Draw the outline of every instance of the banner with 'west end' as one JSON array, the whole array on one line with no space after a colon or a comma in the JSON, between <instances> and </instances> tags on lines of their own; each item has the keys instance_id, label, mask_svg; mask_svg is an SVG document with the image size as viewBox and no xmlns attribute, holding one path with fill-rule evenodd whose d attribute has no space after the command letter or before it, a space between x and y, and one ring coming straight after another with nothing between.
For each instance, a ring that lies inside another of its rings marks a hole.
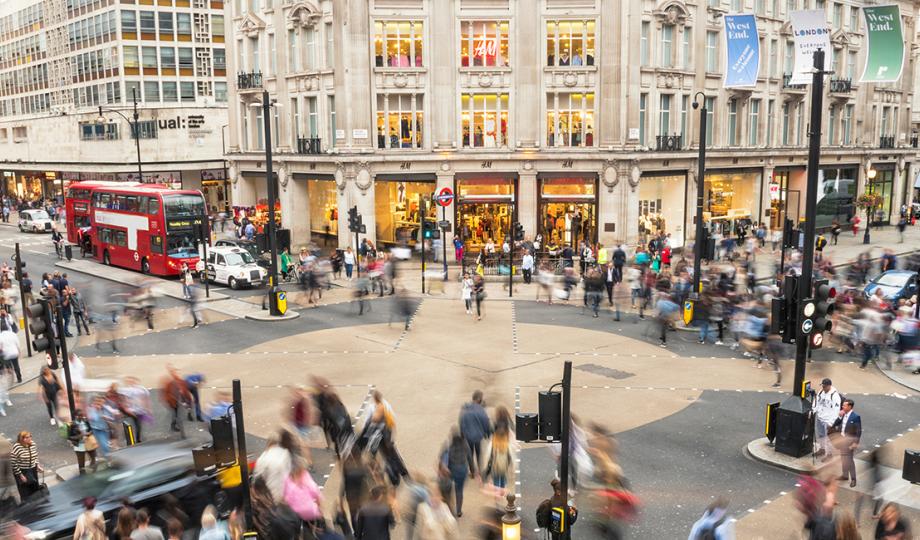
<instances>
[{"instance_id":1,"label":"banner with 'west end'","mask_svg":"<svg viewBox=\"0 0 920 540\"><path fill-rule=\"evenodd\" d=\"M724 88L743 87L752 87L756 85L760 61L759 40L756 28L756 20L754 15L750 14L724 15L727 62L723 84Z\"/></svg>"},{"instance_id":2,"label":"banner with 'west end'","mask_svg":"<svg viewBox=\"0 0 920 540\"><path fill-rule=\"evenodd\" d=\"M903 69L905 49L899 7L894 4L884 6L868 6L863 8L863 15L867 32L868 50L865 66L859 82L872 82L876 83L895 82L899 80Z\"/></svg>"}]
</instances>

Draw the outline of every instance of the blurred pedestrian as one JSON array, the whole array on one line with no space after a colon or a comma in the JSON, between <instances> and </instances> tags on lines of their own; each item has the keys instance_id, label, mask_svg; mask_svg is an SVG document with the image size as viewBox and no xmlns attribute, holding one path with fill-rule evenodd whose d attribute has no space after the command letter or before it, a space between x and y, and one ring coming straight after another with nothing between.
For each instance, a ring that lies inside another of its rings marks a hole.
<instances>
[{"instance_id":1,"label":"blurred pedestrian","mask_svg":"<svg viewBox=\"0 0 920 540\"><path fill-rule=\"evenodd\" d=\"M844 510L837 519L836 538L835 540L860 540L861 538L856 521L852 513Z\"/></svg>"},{"instance_id":2,"label":"blurred pedestrian","mask_svg":"<svg viewBox=\"0 0 920 540\"><path fill-rule=\"evenodd\" d=\"M178 371L172 366L168 366L168 376L161 385L161 398L166 406L172 413L170 428L172 431L183 433L179 409L182 405L191 403L192 398L187 383L181 377Z\"/></svg>"},{"instance_id":3,"label":"blurred pedestrian","mask_svg":"<svg viewBox=\"0 0 920 540\"><path fill-rule=\"evenodd\" d=\"M41 370L41 374L38 381L38 388L40 397L45 405L50 419L50 424L54 427L57 423L57 410L59 397L62 391L62 387L55 373L47 366L43 366Z\"/></svg>"},{"instance_id":4,"label":"blurred pedestrian","mask_svg":"<svg viewBox=\"0 0 920 540\"><path fill-rule=\"evenodd\" d=\"M17 481L12 469L11 456L12 442L0 433L0 515L5 515L19 504L20 500L17 485ZM0 527L0 533L2 533L2 527Z\"/></svg>"},{"instance_id":5,"label":"blurred pedestrian","mask_svg":"<svg viewBox=\"0 0 920 540\"><path fill-rule=\"evenodd\" d=\"M355 539L360 540L390 540L390 530L395 526L396 520L391 506L387 498L387 488L379 485L371 489L370 500L358 511L355 526Z\"/></svg>"},{"instance_id":6,"label":"blurred pedestrian","mask_svg":"<svg viewBox=\"0 0 920 540\"><path fill-rule=\"evenodd\" d=\"M481 454L483 440L489 438L492 433L491 423L483 405L483 393L479 390L475 390L472 395L471 401L462 406L459 417L460 432L467 443L471 452L477 468L481 468L482 461Z\"/></svg>"},{"instance_id":7,"label":"blurred pedestrian","mask_svg":"<svg viewBox=\"0 0 920 540\"><path fill-rule=\"evenodd\" d=\"M81 409L76 409L73 420L68 429L68 440L72 446L77 458L79 474L85 474L86 456L89 455L90 459L89 465L94 473L96 469L96 452L99 446L97 440L93 434L88 421L84 413Z\"/></svg>"},{"instance_id":8,"label":"blurred pedestrian","mask_svg":"<svg viewBox=\"0 0 920 540\"><path fill-rule=\"evenodd\" d=\"M208 505L202 513L201 522L201 528L198 536L198 540L231 540L230 534L224 524L218 521L217 510L213 505Z\"/></svg>"},{"instance_id":9,"label":"blurred pedestrian","mask_svg":"<svg viewBox=\"0 0 920 540\"><path fill-rule=\"evenodd\" d=\"M884 506L880 515L878 523L875 530L875 540L910 540L911 536L911 531L907 520L901 515L899 506L896 503L890 502Z\"/></svg>"},{"instance_id":10,"label":"blurred pedestrian","mask_svg":"<svg viewBox=\"0 0 920 540\"><path fill-rule=\"evenodd\" d=\"M253 477L262 477L269 492L274 501L284 501L285 480L290 476L294 461L299 455L294 437L289 430L283 429L269 440L268 446L257 459L253 472Z\"/></svg>"},{"instance_id":11,"label":"blurred pedestrian","mask_svg":"<svg viewBox=\"0 0 920 540\"><path fill-rule=\"evenodd\" d=\"M482 275L476 274L473 279L473 296L476 306L477 320L482 320L482 305L487 295L486 292L484 279Z\"/></svg>"},{"instance_id":12,"label":"blurred pedestrian","mask_svg":"<svg viewBox=\"0 0 920 540\"><path fill-rule=\"evenodd\" d=\"M100 396L96 396L91 403L87 415L88 424L97 443L99 452L103 457L107 458L110 452L110 439L111 427L108 418L108 414L105 409L105 402L104 398Z\"/></svg>"},{"instance_id":13,"label":"blurred pedestrian","mask_svg":"<svg viewBox=\"0 0 920 540\"><path fill-rule=\"evenodd\" d=\"M473 281L468 272L464 274L461 285L461 298L464 302L466 312L467 316L471 314L472 303Z\"/></svg>"},{"instance_id":14,"label":"blurred pedestrian","mask_svg":"<svg viewBox=\"0 0 920 540\"><path fill-rule=\"evenodd\" d=\"M305 464L301 458L296 458L292 460L291 472L284 481L283 488L283 500L300 518L307 528L318 525L322 518L322 501L321 492L306 469Z\"/></svg>"},{"instance_id":15,"label":"blurred pedestrian","mask_svg":"<svg viewBox=\"0 0 920 540\"><path fill-rule=\"evenodd\" d=\"M841 397L837 389L833 387L831 379L825 377L821 383L821 390L815 396L815 433L818 450L815 454L816 457L826 456L822 461L826 462L831 458L832 448L828 434L830 429L838 418L841 405Z\"/></svg>"},{"instance_id":16,"label":"blurred pedestrian","mask_svg":"<svg viewBox=\"0 0 920 540\"><path fill-rule=\"evenodd\" d=\"M117 515L115 529L109 537L109 540L130 540L133 532L136 527L136 513L131 507L125 507L120 509Z\"/></svg>"},{"instance_id":17,"label":"blurred pedestrian","mask_svg":"<svg viewBox=\"0 0 920 540\"><path fill-rule=\"evenodd\" d=\"M3 365L15 374L17 383L22 383L22 377L19 360L20 352L19 337L11 328L0 321L0 356L2 356Z\"/></svg>"},{"instance_id":18,"label":"blurred pedestrian","mask_svg":"<svg viewBox=\"0 0 920 540\"><path fill-rule=\"evenodd\" d=\"M452 430L448 441L440 454L439 462L442 471L448 474L453 484L455 501L455 517L462 517L463 495L467 475L475 477L477 470L470 446L460 433L460 429L455 426Z\"/></svg>"},{"instance_id":19,"label":"blurred pedestrian","mask_svg":"<svg viewBox=\"0 0 920 540\"><path fill-rule=\"evenodd\" d=\"M735 539L733 523L728 513L728 501L720 496L712 503L708 507L701 518L692 526L688 540L731 540Z\"/></svg>"},{"instance_id":20,"label":"blurred pedestrian","mask_svg":"<svg viewBox=\"0 0 920 540\"><path fill-rule=\"evenodd\" d=\"M97 500L93 497L86 497L83 501L84 510L77 519L73 536L73 540L106 540L106 530L105 519L103 513L95 508Z\"/></svg>"}]
</instances>

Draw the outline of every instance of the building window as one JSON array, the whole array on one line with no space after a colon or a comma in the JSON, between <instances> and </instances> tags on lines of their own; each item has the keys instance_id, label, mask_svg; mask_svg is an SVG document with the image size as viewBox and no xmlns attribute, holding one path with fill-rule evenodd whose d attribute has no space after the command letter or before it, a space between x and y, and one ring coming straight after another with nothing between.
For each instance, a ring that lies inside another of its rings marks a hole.
<instances>
[{"instance_id":1,"label":"building window","mask_svg":"<svg viewBox=\"0 0 920 540\"><path fill-rule=\"evenodd\" d=\"M144 102L156 102L160 101L159 88L159 83L156 81L144 81Z\"/></svg>"},{"instance_id":2,"label":"building window","mask_svg":"<svg viewBox=\"0 0 920 540\"><path fill-rule=\"evenodd\" d=\"M765 15L765 0L756 0L755 3L755 10L757 15Z\"/></svg>"},{"instance_id":3,"label":"building window","mask_svg":"<svg viewBox=\"0 0 920 540\"><path fill-rule=\"evenodd\" d=\"M836 125L838 121L838 112L839 108L835 106L831 106L829 113L829 120L827 129L827 133L828 137L827 142L828 146L836 146Z\"/></svg>"},{"instance_id":4,"label":"building window","mask_svg":"<svg viewBox=\"0 0 920 540\"><path fill-rule=\"evenodd\" d=\"M669 68L673 66L673 42L674 26L670 25L663 25L661 33L661 67Z\"/></svg>"},{"instance_id":5,"label":"building window","mask_svg":"<svg viewBox=\"0 0 920 540\"><path fill-rule=\"evenodd\" d=\"M787 0L786 5L786 10L787 16L791 14L792 12L796 10L797 3L796 0Z\"/></svg>"},{"instance_id":6,"label":"building window","mask_svg":"<svg viewBox=\"0 0 920 540\"><path fill-rule=\"evenodd\" d=\"M214 94L216 102L227 102L227 82L217 81L214 86Z\"/></svg>"},{"instance_id":7,"label":"building window","mask_svg":"<svg viewBox=\"0 0 920 540\"><path fill-rule=\"evenodd\" d=\"M461 24L460 46L461 66L466 67L507 67L510 63L510 37L508 21L477 21L463 20Z\"/></svg>"},{"instance_id":8,"label":"building window","mask_svg":"<svg viewBox=\"0 0 920 540\"><path fill-rule=\"evenodd\" d=\"M377 21L375 25L375 66L380 67L423 67L423 21Z\"/></svg>"},{"instance_id":9,"label":"building window","mask_svg":"<svg viewBox=\"0 0 920 540\"><path fill-rule=\"evenodd\" d=\"M768 103L767 116L765 117L766 125L766 134L765 143L767 147L771 147L773 144L774 114L775 114L775 100L769 100Z\"/></svg>"},{"instance_id":10,"label":"building window","mask_svg":"<svg viewBox=\"0 0 920 540\"><path fill-rule=\"evenodd\" d=\"M155 16L154 12L150 11L140 11L140 28L142 33L148 33L152 34L156 32L155 23Z\"/></svg>"},{"instance_id":11,"label":"building window","mask_svg":"<svg viewBox=\"0 0 920 540\"><path fill-rule=\"evenodd\" d=\"M256 72L260 71L260 65L259 58L260 60L259 47L259 37L249 38L250 54L250 69L252 72Z\"/></svg>"},{"instance_id":12,"label":"building window","mask_svg":"<svg viewBox=\"0 0 920 540\"><path fill-rule=\"evenodd\" d=\"M644 67L649 65L650 56L649 45L650 22L644 20L641 24L640 47L640 65Z\"/></svg>"},{"instance_id":13,"label":"building window","mask_svg":"<svg viewBox=\"0 0 920 540\"><path fill-rule=\"evenodd\" d=\"M325 23L325 34L326 40L325 55L326 61L325 63L326 69L332 70L334 67L334 28L332 23Z\"/></svg>"},{"instance_id":14,"label":"building window","mask_svg":"<svg viewBox=\"0 0 920 540\"><path fill-rule=\"evenodd\" d=\"M156 70L157 66L157 51L156 47L142 47L142 64L145 69L152 69Z\"/></svg>"},{"instance_id":15,"label":"building window","mask_svg":"<svg viewBox=\"0 0 920 540\"><path fill-rule=\"evenodd\" d=\"M422 148L423 142L423 114L424 96L420 94L389 94L391 95L377 95L377 109L376 113L377 131L377 148L401 149Z\"/></svg>"},{"instance_id":16,"label":"building window","mask_svg":"<svg viewBox=\"0 0 920 540\"><path fill-rule=\"evenodd\" d=\"M170 81L162 81L162 93L164 102L177 102L178 98L177 83Z\"/></svg>"},{"instance_id":17,"label":"building window","mask_svg":"<svg viewBox=\"0 0 920 540\"><path fill-rule=\"evenodd\" d=\"M706 72L717 72L719 60L718 55L718 33L713 31L707 31L706 36Z\"/></svg>"},{"instance_id":18,"label":"building window","mask_svg":"<svg viewBox=\"0 0 920 540\"><path fill-rule=\"evenodd\" d=\"M887 106L883 106L881 116L881 127L880 136L887 136L891 135L891 107Z\"/></svg>"},{"instance_id":19,"label":"building window","mask_svg":"<svg viewBox=\"0 0 920 540\"><path fill-rule=\"evenodd\" d=\"M186 47L180 47L178 50L178 61L180 70L185 69L191 70L193 67L193 52L192 48Z\"/></svg>"},{"instance_id":20,"label":"building window","mask_svg":"<svg viewBox=\"0 0 920 540\"><path fill-rule=\"evenodd\" d=\"M128 32L133 33L137 31L136 12L132 10L125 10L121 12L121 26L123 32Z\"/></svg>"},{"instance_id":21,"label":"building window","mask_svg":"<svg viewBox=\"0 0 920 540\"><path fill-rule=\"evenodd\" d=\"M299 97L292 97L290 101L291 105L291 128L290 130L292 142L291 143L292 147L297 148L298 140L300 137L302 119L299 106Z\"/></svg>"},{"instance_id":22,"label":"building window","mask_svg":"<svg viewBox=\"0 0 920 540\"><path fill-rule=\"evenodd\" d=\"M490 148L507 146L507 135L509 104L509 96L506 92L502 94L462 94L461 99L462 138L464 147L479 147Z\"/></svg>"},{"instance_id":23,"label":"building window","mask_svg":"<svg viewBox=\"0 0 920 540\"><path fill-rule=\"evenodd\" d=\"M182 102L195 102L195 87L194 82L180 82L180 98Z\"/></svg>"},{"instance_id":24,"label":"building window","mask_svg":"<svg viewBox=\"0 0 920 540\"><path fill-rule=\"evenodd\" d=\"M308 97L306 100L306 111L308 115L307 134L310 138L315 138L319 136L319 117L318 102L316 97Z\"/></svg>"},{"instance_id":25,"label":"building window","mask_svg":"<svg viewBox=\"0 0 920 540\"><path fill-rule=\"evenodd\" d=\"M595 58L595 21L547 21L547 66L593 66Z\"/></svg>"},{"instance_id":26,"label":"building window","mask_svg":"<svg viewBox=\"0 0 920 540\"><path fill-rule=\"evenodd\" d=\"M851 32L859 32L859 8L854 6L850 8L850 22L849 24Z\"/></svg>"},{"instance_id":27,"label":"building window","mask_svg":"<svg viewBox=\"0 0 920 540\"><path fill-rule=\"evenodd\" d=\"M667 94L660 95L659 118L659 124L658 135L665 136L669 134L670 128L671 106L672 96Z\"/></svg>"},{"instance_id":28,"label":"building window","mask_svg":"<svg viewBox=\"0 0 920 540\"><path fill-rule=\"evenodd\" d=\"M681 97L680 137L681 137L682 146L686 147L689 141L688 137L689 121L690 99L690 95L685 95Z\"/></svg>"},{"instance_id":29,"label":"building window","mask_svg":"<svg viewBox=\"0 0 920 540\"><path fill-rule=\"evenodd\" d=\"M594 146L594 93L549 93L547 97L547 145L551 147L557 146L588 147Z\"/></svg>"},{"instance_id":30,"label":"building window","mask_svg":"<svg viewBox=\"0 0 920 540\"><path fill-rule=\"evenodd\" d=\"M273 33L268 34L269 44L269 56L268 71L267 75L272 76L277 73L276 56L277 55L276 48L275 34Z\"/></svg>"},{"instance_id":31,"label":"building window","mask_svg":"<svg viewBox=\"0 0 920 540\"><path fill-rule=\"evenodd\" d=\"M737 110L738 108L736 99L730 99L728 105L728 145L733 146L737 145Z\"/></svg>"},{"instance_id":32,"label":"building window","mask_svg":"<svg viewBox=\"0 0 920 540\"><path fill-rule=\"evenodd\" d=\"M790 135L790 102L785 102L782 107L782 119L781 142L783 146L789 145Z\"/></svg>"},{"instance_id":33,"label":"building window","mask_svg":"<svg viewBox=\"0 0 920 540\"><path fill-rule=\"evenodd\" d=\"M162 12L158 12L159 32L161 34L166 34L172 37L174 30L174 21L172 12L164 12L160 11Z\"/></svg>"},{"instance_id":34,"label":"building window","mask_svg":"<svg viewBox=\"0 0 920 540\"><path fill-rule=\"evenodd\" d=\"M329 123L329 147L331 148L335 146L336 142L336 119L335 100L334 96L328 96L327 103L328 103Z\"/></svg>"},{"instance_id":35,"label":"building window","mask_svg":"<svg viewBox=\"0 0 920 540\"><path fill-rule=\"evenodd\" d=\"M854 105L848 103L844 108L843 112L842 125L843 145L849 146L852 142L852 122L854 109Z\"/></svg>"},{"instance_id":36,"label":"building window","mask_svg":"<svg viewBox=\"0 0 920 540\"><path fill-rule=\"evenodd\" d=\"M190 39L184 39L180 36L191 36L192 32L192 28L191 17L189 13L176 13L177 33L180 37L180 41L190 41Z\"/></svg>"},{"instance_id":37,"label":"building window","mask_svg":"<svg viewBox=\"0 0 920 540\"><path fill-rule=\"evenodd\" d=\"M804 109L805 111L804 103L800 102L796 108L797 109L796 128L796 145L800 147L803 143L804 124Z\"/></svg>"},{"instance_id":38,"label":"building window","mask_svg":"<svg viewBox=\"0 0 920 540\"><path fill-rule=\"evenodd\" d=\"M303 42L303 49L302 53L303 59L302 63L305 70L310 71L316 70L319 66L316 60L316 42L317 32L313 27L302 29L301 41Z\"/></svg>"},{"instance_id":39,"label":"building window","mask_svg":"<svg viewBox=\"0 0 920 540\"><path fill-rule=\"evenodd\" d=\"M743 0L731 0L731 8L734 13L740 13L743 9Z\"/></svg>"},{"instance_id":40,"label":"building window","mask_svg":"<svg viewBox=\"0 0 920 540\"><path fill-rule=\"evenodd\" d=\"M857 51L848 51L847 62L846 75L851 81L855 79L856 69Z\"/></svg>"},{"instance_id":41,"label":"building window","mask_svg":"<svg viewBox=\"0 0 920 540\"><path fill-rule=\"evenodd\" d=\"M138 49L136 46L123 46L123 64L125 68L139 68L140 66L139 62Z\"/></svg>"},{"instance_id":42,"label":"building window","mask_svg":"<svg viewBox=\"0 0 920 540\"><path fill-rule=\"evenodd\" d=\"M140 139L153 139L157 138L157 125L156 120L142 120L137 122L136 127ZM135 134L132 129L131 138L135 139Z\"/></svg>"},{"instance_id":43,"label":"building window","mask_svg":"<svg viewBox=\"0 0 920 540\"><path fill-rule=\"evenodd\" d=\"M834 3L833 8L833 28L841 28L843 24L843 12L844 6L839 3Z\"/></svg>"},{"instance_id":44,"label":"building window","mask_svg":"<svg viewBox=\"0 0 920 540\"><path fill-rule=\"evenodd\" d=\"M644 145L646 138L647 109L648 105L648 93L640 93L639 114L639 136L638 141L640 145Z\"/></svg>"},{"instance_id":45,"label":"building window","mask_svg":"<svg viewBox=\"0 0 920 540\"><path fill-rule=\"evenodd\" d=\"M759 142L759 122L761 99L753 99L750 101L749 118L749 136L748 145L752 147L758 146Z\"/></svg>"},{"instance_id":46,"label":"building window","mask_svg":"<svg viewBox=\"0 0 920 540\"><path fill-rule=\"evenodd\" d=\"M176 69L176 63L175 48L171 47L160 47L160 64L162 69Z\"/></svg>"},{"instance_id":47,"label":"building window","mask_svg":"<svg viewBox=\"0 0 920 540\"><path fill-rule=\"evenodd\" d=\"M794 67L794 42L788 39L785 43L784 66L784 72L788 74L792 74Z\"/></svg>"},{"instance_id":48,"label":"building window","mask_svg":"<svg viewBox=\"0 0 920 540\"><path fill-rule=\"evenodd\" d=\"M95 122L80 122L80 139L89 141L96 140L117 140L119 137L118 124L112 123L99 124Z\"/></svg>"},{"instance_id":49,"label":"building window","mask_svg":"<svg viewBox=\"0 0 920 540\"><path fill-rule=\"evenodd\" d=\"M215 70L226 70L226 53L225 49L216 48L212 49L213 55L213 64Z\"/></svg>"},{"instance_id":50,"label":"building window","mask_svg":"<svg viewBox=\"0 0 920 540\"><path fill-rule=\"evenodd\" d=\"M682 67L687 70L691 70L692 34L692 28L685 26L682 32Z\"/></svg>"},{"instance_id":51,"label":"building window","mask_svg":"<svg viewBox=\"0 0 920 540\"><path fill-rule=\"evenodd\" d=\"M297 32L294 30L288 30L288 70L291 74L300 71L299 50L297 43Z\"/></svg>"},{"instance_id":52,"label":"building window","mask_svg":"<svg viewBox=\"0 0 920 540\"><path fill-rule=\"evenodd\" d=\"M223 15L211 15L211 26L212 36L217 37L225 37L225 20Z\"/></svg>"},{"instance_id":53,"label":"building window","mask_svg":"<svg viewBox=\"0 0 920 540\"><path fill-rule=\"evenodd\" d=\"M707 112L706 141L706 146L712 146L714 141L715 99L714 97L706 97L704 101Z\"/></svg>"},{"instance_id":54,"label":"building window","mask_svg":"<svg viewBox=\"0 0 920 540\"><path fill-rule=\"evenodd\" d=\"M264 150L264 128L263 111L262 107L253 108L254 118L253 125L256 137L255 144L255 150Z\"/></svg>"}]
</instances>

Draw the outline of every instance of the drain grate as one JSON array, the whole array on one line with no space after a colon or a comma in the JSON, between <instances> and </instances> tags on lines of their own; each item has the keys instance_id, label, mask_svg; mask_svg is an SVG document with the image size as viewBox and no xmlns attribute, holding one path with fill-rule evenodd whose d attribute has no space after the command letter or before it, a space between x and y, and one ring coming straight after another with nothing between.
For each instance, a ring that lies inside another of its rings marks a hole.
<instances>
[{"instance_id":1,"label":"drain grate","mask_svg":"<svg viewBox=\"0 0 920 540\"><path fill-rule=\"evenodd\" d=\"M626 379L635 376L635 374L595 364L584 364L575 367L575 369L581 370L598 375L619 380Z\"/></svg>"}]
</instances>

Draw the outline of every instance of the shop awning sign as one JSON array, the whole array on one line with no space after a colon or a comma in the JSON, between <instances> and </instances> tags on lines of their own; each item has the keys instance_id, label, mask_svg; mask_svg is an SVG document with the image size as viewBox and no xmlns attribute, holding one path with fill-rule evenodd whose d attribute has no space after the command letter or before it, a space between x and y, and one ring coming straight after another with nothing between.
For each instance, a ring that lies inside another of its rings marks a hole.
<instances>
[{"instance_id":1,"label":"shop awning sign","mask_svg":"<svg viewBox=\"0 0 920 540\"><path fill-rule=\"evenodd\" d=\"M443 207L451 206L450 205L453 201L455 196L450 187L445 187L440 190L440 192L433 198Z\"/></svg>"},{"instance_id":2,"label":"shop awning sign","mask_svg":"<svg viewBox=\"0 0 920 540\"><path fill-rule=\"evenodd\" d=\"M832 53L830 39L830 29L827 23L826 11L822 10L800 10L791 12L790 18L793 31L795 54L793 71L789 83L793 85L803 85L812 83L813 55L817 49L822 49L825 54L825 59L824 71L832 72Z\"/></svg>"},{"instance_id":3,"label":"shop awning sign","mask_svg":"<svg viewBox=\"0 0 920 540\"><path fill-rule=\"evenodd\" d=\"M725 34L727 57L727 66L723 82L724 88L749 87L756 86L759 67L759 41L755 16L751 14L724 15Z\"/></svg>"},{"instance_id":4,"label":"shop awning sign","mask_svg":"<svg viewBox=\"0 0 920 540\"><path fill-rule=\"evenodd\" d=\"M867 59L860 81L877 83L894 82L899 80L903 69L905 51L899 5L887 5L885 6L867 6L862 9L867 31L868 45Z\"/></svg>"}]
</instances>

